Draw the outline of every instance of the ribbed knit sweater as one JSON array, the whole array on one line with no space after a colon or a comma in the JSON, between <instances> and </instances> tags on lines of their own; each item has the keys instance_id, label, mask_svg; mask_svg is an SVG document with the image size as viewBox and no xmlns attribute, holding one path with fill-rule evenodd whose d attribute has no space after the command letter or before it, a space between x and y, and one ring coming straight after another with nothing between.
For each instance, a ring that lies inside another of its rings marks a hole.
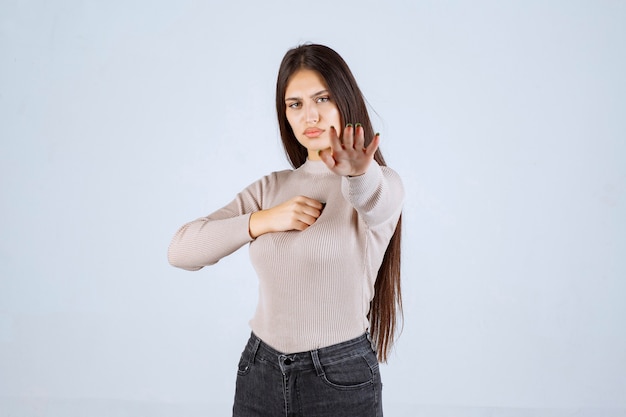
<instances>
[{"instance_id":1,"label":"ribbed knit sweater","mask_svg":"<svg viewBox=\"0 0 626 417\"><path fill-rule=\"evenodd\" d=\"M339 343L357 337L367 331L369 323L367 318L377 273L401 212L404 190L399 176L391 169L372 162L365 174L355 177L342 177L331 172L323 162L307 160L300 168L271 173L241 191L232 202L211 214L186 224L177 231L169 247L168 258L172 265L189 270L196 270L215 263L250 242L250 258L259 278L259 297L256 312L250 323L253 332L270 346L284 353L303 352ZM307 230L267 233L253 239L249 233L249 218L252 213L278 205L298 195L310 197L326 204L319 218Z\"/></svg>"}]
</instances>

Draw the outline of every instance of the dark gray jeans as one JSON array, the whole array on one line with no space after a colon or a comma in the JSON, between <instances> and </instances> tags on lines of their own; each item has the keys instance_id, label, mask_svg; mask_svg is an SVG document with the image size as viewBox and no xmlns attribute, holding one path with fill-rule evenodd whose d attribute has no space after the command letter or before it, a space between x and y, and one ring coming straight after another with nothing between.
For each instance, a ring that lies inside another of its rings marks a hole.
<instances>
[{"instance_id":1,"label":"dark gray jeans","mask_svg":"<svg viewBox=\"0 0 626 417\"><path fill-rule=\"evenodd\" d=\"M382 417L381 382L378 362L367 334L339 344L312 351L292 354L284 354L273 349L252 334L243 352L239 363L233 412L233 417L339 417Z\"/></svg>"}]
</instances>

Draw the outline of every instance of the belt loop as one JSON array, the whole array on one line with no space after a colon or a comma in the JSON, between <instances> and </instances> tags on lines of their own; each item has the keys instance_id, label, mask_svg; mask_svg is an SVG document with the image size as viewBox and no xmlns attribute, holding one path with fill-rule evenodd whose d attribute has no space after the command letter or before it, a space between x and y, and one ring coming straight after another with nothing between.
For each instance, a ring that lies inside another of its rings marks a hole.
<instances>
[{"instance_id":1,"label":"belt loop","mask_svg":"<svg viewBox=\"0 0 626 417\"><path fill-rule=\"evenodd\" d=\"M254 343L252 346L251 350L250 363L254 363L255 361L256 355L258 351L261 341L259 337L253 334L254 338Z\"/></svg>"},{"instance_id":2,"label":"belt loop","mask_svg":"<svg viewBox=\"0 0 626 417\"><path fill-rule=\"evenodd\" d=\"M377 347L373 341L371 335L369 331L366 332L367 341L368 341L371 348L374 352L375 354L377 350Z\"/></svg>"},{"instance_id":3,"label":"belt loop","mask_svg":"<svg viewBox=\"0 0 626 417\"><path fill-rule=\"evenodd\" d=\"M318 350L312 350L311 353L312 358L317 374L318 378L319 377L324 375L324 371L322 367L319 359Z\"/></svg>"}]
</instances>

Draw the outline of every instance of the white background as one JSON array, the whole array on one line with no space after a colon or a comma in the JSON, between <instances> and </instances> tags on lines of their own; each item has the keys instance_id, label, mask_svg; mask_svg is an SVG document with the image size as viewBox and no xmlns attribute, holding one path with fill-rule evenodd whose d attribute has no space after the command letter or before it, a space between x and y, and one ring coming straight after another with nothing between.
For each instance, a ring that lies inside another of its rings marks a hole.
<instances>
[{"instance_id":1,"label":"white background","mask_svg":"<svg viewBox=\"0 0 626 417\"><path fill-rule=\"evenodd\" d=\"M385 416L473 417L548 416L626 416L626 2L622 1L238 1L34 1L0 0L0 416L229 416L237 361L249 333L247 324L256 304L256 279L245 248L213 267L191 273L168 266L165 249L177 227L227 204L245 185L270 172L288 167L280 145L274 107L274 84L279 62L286 50L303 42L327 43L346 59L371 105L387 162L402 175L407 192L403 249L405 327L389 365L383 367Z\"/></svg>"}]
</instances>

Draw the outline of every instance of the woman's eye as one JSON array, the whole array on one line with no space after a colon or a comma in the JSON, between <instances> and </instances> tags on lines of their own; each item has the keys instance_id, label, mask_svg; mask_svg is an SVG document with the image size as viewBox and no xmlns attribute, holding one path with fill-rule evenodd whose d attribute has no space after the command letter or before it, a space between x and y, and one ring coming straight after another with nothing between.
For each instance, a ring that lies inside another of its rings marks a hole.
<instances>
[{"instance_id":1,"label":"woman's eye","mask_svg":"<svg viewBox=\"0 0 626 417\"><path fill-rule=\"evenodd\" d=\"M318 97L316 100L317 103L324 103L330 101L330 97L326 96L321 96L323 97Z\"/></svg>"},{"instance_id":2,"label":"woman's eye","mask_svg":"<svg viewBox=\"0 0 626 417\"><path fill-rule=\"evenodd\" d=\"M296 102L293 102L287 105L289 106L287 107L291 108L296 109L300 107L300 103Z\"/></svg>"}]
</instances>

